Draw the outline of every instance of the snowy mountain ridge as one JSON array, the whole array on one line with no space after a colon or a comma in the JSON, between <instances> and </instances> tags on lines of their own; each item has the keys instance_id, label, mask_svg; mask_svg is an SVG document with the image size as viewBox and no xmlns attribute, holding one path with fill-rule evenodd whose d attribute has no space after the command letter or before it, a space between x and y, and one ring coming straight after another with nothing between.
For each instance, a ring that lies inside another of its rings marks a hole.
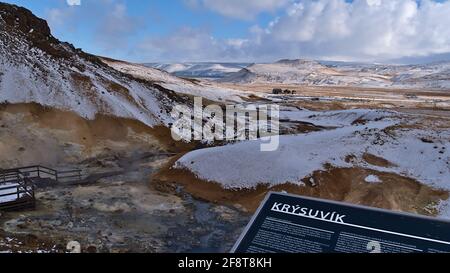
<instances>
[{"instance_id":1,"label":"snowy mountain ridge","mask_svg":"<svg viewBox=\"0 0 450 273\"><path fill-rule=\"evenodd\" d=\"M175 93L169 90L165 90L150 82L139 81L129 76L112 69L96 57L87 54L66 43L62 43L52 36L46 22L34 16L30 11L16 6L0 3L0 101L11 103L36 103L65 110L71 110L86 118L92 119L97 114L108 114L120 117L136 119L150 126L170 123L167 106L179 99Z\"/></svg>"},{"instance_id":2,"label":"snowy mountain ridge","mask_svg":"<svg viewBox=\"0 0 450 273\"><path fill-rule=\"evenodd\" d=\"M193 78L201 78L220 79L232 75L251 64L245 63L210 63L194 62L192 63L155 63L143 64L148 67L155 68L166 71L176 76L182 77Z\"/></svg>"},{"instance_id":3,"label":"snowy mountain ridge","mask_svg":"<svg viewBox=\"0 0 450 273\"><path fill-rule=\"evenodd\" d=\"M201 96L214 101L241 101L241 96L246 96L234 90L224 89L217 89L213 86L201 85L195 82L178 78L168 73L143 66L94 56L75 48L71 44L61 42L53 37L46 21L36 17L29 10L13 5L0 3L0 103L36 103L46 106L75 112L85 118L93 119L98 114L102 114L138 120L149 126L162 125L167 125L173 122L169 112L176 103L189 104L191 100L189 96Z\"/></svg>"},{"instance_id":4,"label":"snowy mountain ridge","mask_svg":"<svg viewBox=\"0 0 450 273\"><path fill-rule=\"evenodd\" d=\"M271 84L277 83L284 84L295 84L315 86L341 86L364 87L395 88L414 88L418 89L422 88L435 89L450 89L450 63L446 62L423 65L385 65L369 64L331 63L300 59L298 60L281 60L275 63L261 64L254 64L247 67L236 73L230 75L220 80L221 82L247 84L262 84L266 83Z\"/></svg>"}]
</instances>

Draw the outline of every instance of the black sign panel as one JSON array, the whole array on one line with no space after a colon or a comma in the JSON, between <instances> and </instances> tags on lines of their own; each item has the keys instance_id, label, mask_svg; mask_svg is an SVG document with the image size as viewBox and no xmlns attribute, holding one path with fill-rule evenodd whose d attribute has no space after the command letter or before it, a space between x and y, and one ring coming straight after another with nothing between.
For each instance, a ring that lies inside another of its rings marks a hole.
<instances>
[{"instance_id":1,"label":"black sign panel","mask_svg":"<svg viewBox=\"0 0 450 273\"><path fill-rule=\"evenodd\" d=\"M329 201L277 193L270 193L231 252L238 253L450 253L450 222L411 214L401 213Z\"/></svg>"}]
</instances>

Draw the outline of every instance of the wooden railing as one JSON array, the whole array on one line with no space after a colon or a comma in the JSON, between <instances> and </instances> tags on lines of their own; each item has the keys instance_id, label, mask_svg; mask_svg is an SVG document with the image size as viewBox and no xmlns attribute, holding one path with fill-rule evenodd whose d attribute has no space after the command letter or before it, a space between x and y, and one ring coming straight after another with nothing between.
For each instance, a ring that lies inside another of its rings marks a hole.
<instances>
[{"instance_id":1,"label":"wooden railing","mask_svg":"<svg viewBox=\"0 0 450 273\"><path fill-rule=\"evenodd\" d=\"M5 170L0 170L0 209L4 208L17 207L15 204L22 204L25 206L34 206L35 202L35 197L36 183L32 179L49 179L58 182L73 182L82 180L82 170L77 170L59 171L43 166L37 165L35 166L31 166ZM7 201L1 202L2 199Z\"/></svg>"},{"instance_id":2,"label":"wooden railing","mask_svg":"<svg viewBox=\"0 0 450 273\"><path fill-rule=\"evenodd\" d=\"M75 170L61 171L54 170L54 169L39 165L34 166L30 166L12 169L4 170L0 170L0 184L3 180L8 179L9 174L15 175L16 172L19 172L31 179L36 178L49 178L57 182L67 182L78 181L82 180L82 170L76 169Z\"/></svg>"},{"instance_id":3,"label":"wooden railing","mask_svg":"<svg viewBox=\"0 0 450 273\"><path fill-rule=\"evenodd\" d=\"M80 170L70 170L68 171L61 171L57 172L57 176L56 181L61 182L68 182L81 181L82 179L82 171Z\"/></svg>"}]
</instances>

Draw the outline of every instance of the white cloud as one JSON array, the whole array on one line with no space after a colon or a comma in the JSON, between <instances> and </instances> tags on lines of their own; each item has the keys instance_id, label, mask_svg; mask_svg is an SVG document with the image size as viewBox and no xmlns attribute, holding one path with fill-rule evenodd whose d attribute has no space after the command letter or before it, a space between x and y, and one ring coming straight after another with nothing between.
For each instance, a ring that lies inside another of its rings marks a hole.
<instances>
[{"instance_id":1,"label":"white cloud","mask_svg":"<svg viewBox=\"0 0 450 273\"><path fill-rule=\"evenodd\" d=\"M141 22L140 18L130 16L127 9L127 6L121 3L111 3L107 6L110 11L103 17L101 17L96 28L96 34L95 41L105 50L110 51L120 51L129 47L130 42L130 38L138 32L141 26Z\"/></svg>"},{"instance_id":2,"label":"white cloud","mask_svg":"<svg viewBox=\"0 0 450 273\"><path fill-rule=\"evenodd\" d=\"M154 58L173 59L179 58L193 60L199 59L207 60L271 61L282 58L306 58L357 61L383 61L408 57L431 56L450 52L450 0L439 2L428 0L357 0L352 1L338 0L254 1L232 0L189 0L191 5L200 1L206 6L223 14L240 18L250 18L259 12L273 10L285 4L285 12L272 20L267 26L255 25L249 31L248 37L232 37L228 39L216 39L204 31L192 29L174 33L166 37L155 37L149 40L153 50L158 53Z\"/></svg>"},{"instance_id":3,"label":"white cloud","mask_svg":"<svg viewBox=\"0 0 450 273\"><path fill-rule=\"evenodd\" d=\"M229 17L247 20L253 19L257 15L263 12L273 12L279 9L288 5L292 0L184 0L188 5L188 6L197 8L201 6L205 7L213 11L223 15Z\"/></svg>"},{"instance_id":4,"label":"white cloud","mask_svg":"<svg viewBox=\"0 0 450 273\"><path fill-rule=\"evenodd\" d=\"M227 42L226 43L231 46L236 48L240 48L244 46L245 44L249 42L249 40L247 39L229 39L225 41Z\"/></svg>"},{"instance_id":5,"label":"white cloud","mask_svg":"<svg viewBox=\"0 0 450 273\"><path fill-rule=\"evenodd\" d=\"M66 0L67 4L71 6L77 6L81 5L81 0Z\"/></svg>"},{"instance_id":6,"label":"white cloud","mask_svg":"<svg viewBox=\"0 0 450 273\"><path fill-rule=\"evenodd\" d=\"M131 52L133 59L163 61L201 60L234 61L272 61L283 58L304 58L364 61L380 61L403 58L414 59L430 56L447 56L450 50L450 0L438 2L431 0L356 0L352 2L344 0L183 0L191 7L200 11L206 8L226 16L241 19L251 19L262 12L285 11L276 15L267 25L256 24L248 30L248 36L220 38L214 37L210 29L181 28L172 33L144 38L131 45L132 37L143 28L140 19L129 15L123 2L112 0L98 1L84 1L82 9L74 9L68 6L59 10L50 10L48 14L50 24L60 32L65 31L80 20L92 20L92 24L97 33L93 40L105 54L119 52Z\"/></svg>"},{"instance_id":7,"label":"white cloud","mask_svg":"<svg viewBox=\"0 0 450 273\"><path fill-rule=\"evenodd\" d=\"M54 8L47 11L47 19L50 24L50 25L54 26L63 24L64 20L64 11L60 9Z\"/></svg>"},{"instance_id":8,"label":"white cloud","mask_svg":"<svg viewBox=\"0 0 450 273\"><path fill-rule=\"evenodd\" d=\"M252 46L257 50L251 50L257 55L271 55L275 58L280 57L284 54L290 55L285 57L297 57L306 56L316 58L338 58L352 60L382 60L412 56L423 56L450 52L450 1L440 3L429 0L423 0L419 3L414 0L355 0L351 3L341 0L324 0L310 1L302 0L292 4L288 8L285 15L276 19L263 29L257 32L258 38Z\"/></svg>"},{"instance_id":9,"label":"white cloud","mask_svg":"<svg viewBox=\"0 0 450 273\"><path fill-rule=\"evenodd\" d=\"M231 39L227 40L214 38L207 29L195 29L187 27L183 27L168 35L160 37L152 37L148 38L138 45L134 53L137 56L153 61L171 61L175 62L184 61L210 61L233 60L236 58L241 58L242 51L241 49L247 42L247 40L235 39Z\"/></svg>"}]
</instances>

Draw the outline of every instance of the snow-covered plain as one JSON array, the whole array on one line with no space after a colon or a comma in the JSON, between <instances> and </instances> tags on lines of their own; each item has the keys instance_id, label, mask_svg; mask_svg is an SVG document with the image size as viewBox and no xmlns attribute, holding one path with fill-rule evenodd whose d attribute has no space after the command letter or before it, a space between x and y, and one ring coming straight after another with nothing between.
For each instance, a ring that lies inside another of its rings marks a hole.
<instances>
[{"instance_id":1,"label":"snow-covered plain","mask_svg":"<svg viewBox=\"0 0 450 273\"><path fill-rule=\"evenodd\" d=\"M338 127L349 126L355 123L361 122L372 121L380 120L395 115L395 113L384 110L377 110L355 109L350 110L328 111L324 112L312 111L303 109L301 110L281 111L280 116L280 120L298 121L312 123L317 126L330 127Z\"/></svg>"}]
</instances>

